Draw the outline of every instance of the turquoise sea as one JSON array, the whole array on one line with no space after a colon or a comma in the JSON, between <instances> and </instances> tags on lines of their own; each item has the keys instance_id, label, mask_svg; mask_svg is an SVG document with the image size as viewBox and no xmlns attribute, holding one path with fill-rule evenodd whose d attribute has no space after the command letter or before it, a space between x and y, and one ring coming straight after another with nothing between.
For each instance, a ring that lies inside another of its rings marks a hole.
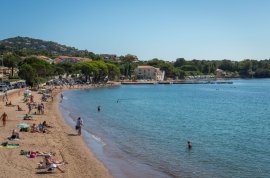
<instances>
[{"instance_id":1,"label":"turquoise sea","mask_svg":"<svg viewBox=\"0 0 270 178\"><path fill-rule=\"evenodd\" d=\"M266 178L270 176L270 79L254 80L233 80L233 84L164 85L140 85L122 86L107 88L89 89L65 92L63 101L59 106L68 123L74 127L76 118L80 116L84 121L84 138L96 155L109 169L114 177L122 178L127 177L200 177L204 178L213 177L230 178L234 177L253 178ZM192 143L192 149L188 151L186 143L189 139ZM97 105L101 105L101 112L97 111Z\"/></svg>"}]
</instances>

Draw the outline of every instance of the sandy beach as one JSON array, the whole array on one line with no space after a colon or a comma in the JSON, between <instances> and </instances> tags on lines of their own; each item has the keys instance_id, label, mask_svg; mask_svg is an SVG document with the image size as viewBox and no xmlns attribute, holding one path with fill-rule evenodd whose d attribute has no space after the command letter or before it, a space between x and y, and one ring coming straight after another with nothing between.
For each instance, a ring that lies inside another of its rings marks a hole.
<instances>
[{"instance_id":1,"label":"sandy beach","mask_svg":"<svg viewBox=\"0 0 270 178\"><path fill-rule=\"evenodd\" d=\"M0 147L0 155L1 163L0 161L1 172L0 177L6 178L29 177L27 178L38 177L56 177L75 178L73 177L81 178L85 177L89 178L94 177L112 177L108 170L105 167L95 156L87 146L81 136L77 136L76 130L68 125L67 124L59 111L59 106L58 108L60 90L58 89L53 91L53 100L49 98L48 102L44 102L45 106L45 115L33 115L33 120L23 120L23 116L28 112L27 105L23 101L23 93L25 89L8 92L8 98L12 103L14 105L20 105L24 111L18 111L17 107L5 106L1 99L0 114L6 112L8 116L7 122L5 128L2 124L2 120L0 123L0 137L1 143L6 142L17 144L19 144L19 148L10 148ZM55 158L60 161L64 161L68 163L60 166L60 168L66 172L62 173L58 170L56 170L52 173L48 173L47 169L38 169L38 163L44 159L42 155L35 158L29 158L24 155L20 155L21 150L29 151L50 152L56 152ZM20 139L11 141L7 139L11 134L13 129L20 130L15 126L20 123L26 123L32 125L33 123L38 124L43 122L44 120L53 128L49 128L49 133L42 133L20 132ZM40 103L41 95L36 92L32 92L35 101ZM36 112L35 108L32 112Z\"/></svg>"}]
</instances>

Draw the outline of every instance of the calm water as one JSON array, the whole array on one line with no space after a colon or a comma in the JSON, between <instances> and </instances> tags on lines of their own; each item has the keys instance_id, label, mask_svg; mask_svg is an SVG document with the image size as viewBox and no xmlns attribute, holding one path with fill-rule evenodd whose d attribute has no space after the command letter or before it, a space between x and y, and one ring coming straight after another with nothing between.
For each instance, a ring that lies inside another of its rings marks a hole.
<instances>
[{"instance_id":1,"label":"calm water","mask_svg":"<svg viewBox=\"0 0 270 178\"><path fill-rule=\"evenodd\" d=\"M85 123L85 139L97 155L111 171L115 177L226 177L256 177L265 178L270 176L270 79L261 80L235 80L233 84L221 85L156 85L124 86L109 88L74 91L65 92L61 108L66 118L74 118L81 116ZM187 150L186 145L187 140L191 140L193 147L191 151ZM101 105L101 112L97 111L97 105ZM68 120L72 125L74 121Z\"/></svg>"}]
</instances>

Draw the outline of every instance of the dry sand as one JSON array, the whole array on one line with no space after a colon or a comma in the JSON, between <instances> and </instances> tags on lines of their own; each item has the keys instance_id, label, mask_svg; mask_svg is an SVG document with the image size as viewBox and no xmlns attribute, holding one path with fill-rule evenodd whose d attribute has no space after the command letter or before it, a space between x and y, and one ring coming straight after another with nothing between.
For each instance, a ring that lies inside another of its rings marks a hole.
<instances>
[{"instance_id":1,"label":"dry sand","mask_svg":"<svg viewBox=\"0 0 270 178\"><path fill-rule=\"evenodd\" d=\"M0 115L5 111L8 115L8 119L5 127L2 126L2 120L0 123L0 143L7 141L10 143L20 143L20 148L0 148L0 178L19 178L26 177L24 178L40 177L44 178L51 177L78 178L101 178L112 177L108 170L105 167L95 156L89 149L81 137L76 135L76 131L65 122L59 111L58 103L59 101L59 91L53 91L54 100L52 101L45 102L45 115L35 115L33 121L26 121L17 116L22 116L28 112L26 104L22 102L24 90L9 92L9 100L11 100L13 105L19 105L26 111L17 111L17 107L11 107L3 106L2 97L1 98ZM63 160L69 163L61 166L60 166L66 173L61 173L58 169L53 173L47 173L43 170L37 169L39 162L43 160L43 157L31 158L27 158L26 156L20 155L20 150L50 152L56 152L56 157L59 161ZM51 133L40 133L20 132L21 139L10 141L6 138L10 136L13 129L19 130L16 126L16 124L23 123L27 123L31 125L34 123L38 124L46 120L48 124L54 127L49 129ZM40 102L41 95L37 94L36 92L32 92L35 101Z\"/></svg>"}]
</instances>

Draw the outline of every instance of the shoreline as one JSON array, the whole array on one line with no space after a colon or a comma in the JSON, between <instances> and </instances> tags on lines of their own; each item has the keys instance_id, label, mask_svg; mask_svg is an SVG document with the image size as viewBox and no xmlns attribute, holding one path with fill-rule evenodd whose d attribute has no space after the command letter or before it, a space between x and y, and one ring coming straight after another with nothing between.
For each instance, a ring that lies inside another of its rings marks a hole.
<instances>
[{"instance_id":1,"label":"shoreline","mask_svg":"<svg viewBox=\"0 0 270 178\"><path fill-rule=\"evenodd\" d=\"M82 130L83 141L84 140L88 147L105 166L109 171L113 177L125 178L126 177L134 178L145 177L158 177L162 178L169 177L177 177L172 174L163 170L155 168L150 165L145 163L144 161L125 153L116 146L114 142L107 138L101 137L98 135L94 135L97 133L92 133L90 129L85 126ZM65 90L64 93L64 100L63 104L59 102L59 110L63 112L63 117L66 121L71 127L75 125L77 115L86 119L86 117L75 112L73 112L73 109L68 107L68 103L65 103L65 97L69 98L71 96L66 93L74 92L74 90Z\"/></svg>"},{"instance_id":2,"label":"shoreline","mask_svg":"<svg viewBox=\"0 0 270 178\"><path fill-rule=\"evenodd\" d=\"M18 143L20 147L11 149L5 148L1 148L0 157L1 161L0 163L2 175L0 177L8 177L12 178L27 177L51 177L51 174L55 177L109 177L113 177L109 171L99 159L95 156L82 137L76 135L76 131L68 124L59 109L59 95L62 91L58 89L55 89L52 94L54 99L44 103L45 105L45 115L34 115L34 121L25 121L20 118L18 118L27 113L27 106L22 101L22 97L24 89L14 91L9 91L8 94L9 100L15 105L20 105L24 111L17 111L17 107L12 107L2 106L5 104L1 100L0 113L6 112L8 116L7 123L4 128L1 121L0 126L0 136L1 142ZM55 152L57 160L63 160L69 163L61 166L60 167L66 172L64 174L57 170L53 173L48 173L47 173L42 170L37 169L38 165L37 164L43 159L39 157L32 159L20 154L20 150L50 152ZM29 125L36 124L43 122L45 120L48 124L53 126L53 128L49 128L50 133L39 133L19 132L20 136L19 140L10 141L6 138L10 136L13 129L17 129L15 124L24 123L28 123ZM35 101L40 102L41 95L37 94L37 92L32 92ZM79 88L64 89L65 90L83 89L83 87L77 87Z\"/></svg>"}]
</instances>

